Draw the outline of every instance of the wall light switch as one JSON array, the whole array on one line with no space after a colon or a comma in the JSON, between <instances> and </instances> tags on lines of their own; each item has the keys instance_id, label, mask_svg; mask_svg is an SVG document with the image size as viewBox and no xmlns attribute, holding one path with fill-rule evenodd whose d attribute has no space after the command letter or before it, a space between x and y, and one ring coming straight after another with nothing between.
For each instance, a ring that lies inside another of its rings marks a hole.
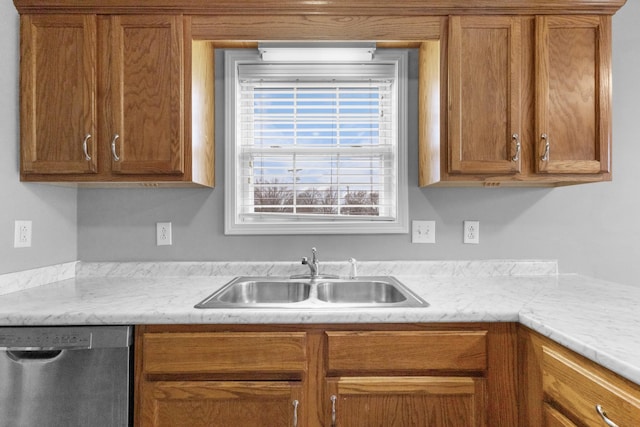
<instances>
[{"instance_id":1,"label":"wall light switch","mask_svg":"<svg viewBox=\"0 0 640 427\"><path fill-rule=\"evenodd\" d=\"M429 221L413 220L412 223L412 243L435 243L435 221Z\"/></svg>"},{"instance_id":2,"label":"wall light switch","mask_svg":"<svg viewBox=\"0 0 640 427\"><path fill-rule=\"evenodd\" d=\"M168 245L172 245L172 233L171 222L157 222L157 246Z\"/></svg>"}]
</instances>

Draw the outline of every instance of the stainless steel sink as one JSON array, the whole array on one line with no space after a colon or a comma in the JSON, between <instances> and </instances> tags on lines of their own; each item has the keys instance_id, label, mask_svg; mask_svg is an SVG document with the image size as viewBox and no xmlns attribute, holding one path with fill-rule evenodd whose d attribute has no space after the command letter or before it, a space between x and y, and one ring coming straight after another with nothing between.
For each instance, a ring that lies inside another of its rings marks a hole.
<instances>
[{"instance_id":1,"label":"stainless steel sink","mask_svg":"<svg viewBox=\"0 0 640 427\"><path fill-rule=\"evenodd\" d=\"M402 302L408 299L396 286L387 282L379 281L361 281L351 280L346 283L334 281L335 282L325 282L317 284L317 296L319 300L331 303L351 303L364 304L368 303L375 304L389 304Z\"/></svg>"},{"instance_id":2,"label":"stainless steel sink","mask_svg":"<svg viewBox=\"0 0 640 427\"><path fill-rule=\"evenodd\" d=\"M305 309L375 307L425 307L429 305L395 278L390 276L375 277L341 278L319 278L303 280L299 278L281 277L239 277L234 279L195 306L197 308L278 308Z\"/></svg>"}]
</instances>

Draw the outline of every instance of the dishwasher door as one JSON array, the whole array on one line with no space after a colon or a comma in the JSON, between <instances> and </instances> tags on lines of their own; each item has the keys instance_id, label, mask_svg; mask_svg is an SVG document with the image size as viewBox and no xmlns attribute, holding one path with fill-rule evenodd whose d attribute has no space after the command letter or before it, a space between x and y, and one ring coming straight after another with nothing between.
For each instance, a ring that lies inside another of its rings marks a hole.
<instances>
[{"instance_id":1,"label":"dishwasher door","mask_svg":"<svg viewBox=\"0 0 640 427\"><path fill-rule=\"evenodd\" d=\"M96 327L28 327L0 328L0 427L25 427L46 426L57 427L125 427L131 425L131 354L132 326L100 326Z\"/></svg>"}]
</instances>

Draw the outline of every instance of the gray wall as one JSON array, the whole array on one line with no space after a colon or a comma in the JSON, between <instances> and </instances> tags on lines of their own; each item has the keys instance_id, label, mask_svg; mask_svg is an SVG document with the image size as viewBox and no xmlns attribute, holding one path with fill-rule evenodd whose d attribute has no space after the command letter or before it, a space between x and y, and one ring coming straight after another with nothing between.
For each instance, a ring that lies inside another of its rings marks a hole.
<instances>
[{"instance_id":1,"label":"gray wall","mask_svg":"<svg viewBox=\"0 0 640 427\"><path fill-rule=\"evenodd\" d=\"M19 117L18 105L19 35L18 15L11 1L0 2L0 56L0 139L3 149L0 158L0 199L4 202L0 214L0 274L75 260L291 260L307 254L310 246L318 246L323 260L339 260L353 256L365 260L396 259L452 259L531 258L559 259L561 272L576 272L634 285L640 275L640 193L636 184L640 177L637 161L640 157L640 110L638 100L640 94L640 28L634 22L640 14L640 2L630 0L614 18L613 62L614 66L614 182L553 189L418 189L417 184L417 165L411 161L410 211L412 219L432 219L437 221L437 243L433 245L413 245L409 236L308 236L228 237L223 234L222 143L218 144L216 171L218 186L215 190L201 189L80 190L37 184L20 183L18 163ZM13 249L13 223L16 218L33 220L33 247ZM463 245L461 229L464 218L481 220L481 245ZM174 246L155 247L155 225L156 221L173 221ZM415 159L415 147L410 158Z\"/></svg>"},{"instance_id":2,"label":"gray wall","mask_svg":"<svg viewBox=\"0 0 640 427\"><path fill-rule=\"evenodd\" d=\"M28 184L19 182L19 90L19 17L12 1L0 1L0 147L0 200L2 204L0 211L0 274L76 260L77 256L77 190L57 187L38 184ZM32 247L13 249L14 231L14 223L16 219L33 221Z\"/></svg>"},{"instance_id":3,"label":"gray wall","mask_svg":"<svg viewBox=\"0 0 640 427\"><path fill-rule=\"evenodd\" d=\"M623 283L640 284L640 201L637 181L640 177L637 161L640 157L640 110L638 102L640 95L640 27L634 22L640 14L640 2L632 0L614 17L614 182L552 189L421 189L417 187L417 163L412 159L410 173L410 215L412 219L431 219L437 221L437 241L435 245L411 244L409 235L375 236L305 236L225 237L223 230L223 148L221 135L217 135L216 189L90 189L78 191L78 254L82 261L163 260L294 260L308 254L310 246L318 246L322 260L341 260L352 256L362 260L405 259L450 259L527 258L558 259L562 272L577 272ZM73 199L73 193L57 189L18 185L15 154L6 168L13 169L5 181L11 190L6 194L19 193L17 213L29 212L30 204L35 203L49 211L59 211L62 200ZM1 116L9 121L4 127L14 145L17 132L15 106L16 64L5 60L2 66L10 66L11 81L4 84L11 95L3 98L11 113ZM480 245L462 245L462 222L465 218L480 220ZM159 221L172 221L174 246L155 246L155 223ZM8 58L15 58L15 17L2 31L8 32L10 52L4 51ZM414 144L409 158L416 159L417 151Z\"/></svg>"}]
</instances>

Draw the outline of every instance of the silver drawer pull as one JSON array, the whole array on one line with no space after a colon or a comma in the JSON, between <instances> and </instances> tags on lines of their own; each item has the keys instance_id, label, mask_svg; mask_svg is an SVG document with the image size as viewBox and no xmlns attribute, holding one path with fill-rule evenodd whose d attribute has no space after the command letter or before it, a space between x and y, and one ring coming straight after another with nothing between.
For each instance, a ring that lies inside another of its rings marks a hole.
<instances>
[{"instance_id":1,"label":"silver drawer pull","mask_svg":"<svg viewBox=\"0 0 640 427\"><path fill-rule=\"evenodd\" d=\"M331 399L332 404L331 421L331 427L335 427L336 425L336 402L337 398L335 395L331 395L330 399Z\"/></svg>"},{"instance_id":2,"label":"silver drawer pull","mask_svg":"<svg viewBox=\"0 0 640 427\"><path fill-rule=\"evenodd\" d=\"M85 160L89 161L91 160L91 156L88 153L88 141L92 136L91 134L87 134L84 138L82 145L83 149L84 157L85 155Z\"/></svg>"},{"instance_id":3,"label":"silver drawer pull","mask_svg":"<svg viewBox=\"0 0 640 427\"><path fill-rule=\"evenodd\" d=\"M545 150L541 158L542 161L549 161L550 148L550 144L548 136L545 132L541 136L542 140L545 141Z\"/></svg>"},{"instance_id":4,"label":"silver drawer pull","mask_svg":"<svg viewBox=\"0 0 640 427\"><path fill-rule=\"evenodd\" d=\"M618 425L608 418L608 417L600 404L597 404L595 408L597 412L606 424L607 426L612 427L619 427Z\"/></svg>"},{"instance_id":5,"label":"silver drawer pull","mask_svg":"<svg viewBox=\"0 0 640 427\"><path fill-rule=\"evenodd\" d=\"M294 412L293 413L293 427L297 427L298 425L298 410L299 402L298 400L294 400L293 403Z\"/></svg>"},{"instance_id":6,"label":"silver drawer pull","mask_svg":"<svg viewBox=\"0 0 640 427\"><path fill-rule=\"evenodd\" d=\"M515 133L512 135L512 139L516 142L516 151L515 155L514 155L511 160L516 163L519 159L520 154L521 150L521 143L519 138L519 134Z\"/></svg>"},{"instance_id":7,"label":"silver drawer pull","mask_svg":"<svg viewBox=\"0 0 640 427\"><path fill-rule=\"evenodd\" d=\"M119 137L119 134L115 134L112 140L111 145L111 149L113 160L117 162L118 160L119 162L120 158L117 154L116 151L116 142Z\"/></svg>"}]
</instances>

